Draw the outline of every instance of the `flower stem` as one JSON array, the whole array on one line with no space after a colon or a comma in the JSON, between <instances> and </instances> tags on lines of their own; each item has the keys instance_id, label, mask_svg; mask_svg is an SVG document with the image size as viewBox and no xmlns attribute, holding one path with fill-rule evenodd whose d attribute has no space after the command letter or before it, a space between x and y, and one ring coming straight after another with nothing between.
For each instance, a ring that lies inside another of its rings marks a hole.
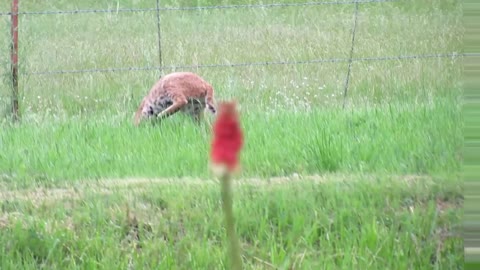
<instances>
[{"instance_id":1,"label":"flower stem","mask_svg":"<svg viewBox=\"0 0 480 270\"><path fill-rule=\"evenodd\" d=\"M227 237L229 242L232 270L239 270L243 269L241 256L241 252L239 242L235 232L235 221L233 213L232 204L231 179L230 173L224 173L221 178L221 187L222 204L225 217L226 225Z\"/></svg>"}]
</instances>

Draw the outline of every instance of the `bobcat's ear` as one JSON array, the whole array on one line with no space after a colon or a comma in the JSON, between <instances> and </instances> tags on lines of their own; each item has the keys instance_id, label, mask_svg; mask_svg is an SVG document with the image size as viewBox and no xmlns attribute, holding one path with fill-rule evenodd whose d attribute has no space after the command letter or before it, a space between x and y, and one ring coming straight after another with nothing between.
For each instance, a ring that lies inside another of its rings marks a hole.
<instances>
[{"instance_id":1,"label":"bobcat's ear","mask_svg":"<svg viewBox=\"0 0 480 270\"><path fill-rule=\"evenodd\" d=\"M235 108L235 110L239 113L241 110L241 105L236 98L232 98L230 101L230 105L231 103Z\"/></svg>"},{"instance_id":2,"label":"bobcat's ear","mask_svg":"<svg viewBox=\"0 0 480 270\"><path fill-rule=\"evenodd\" d=\"M237 112L240 113L241 111L241 105L235 98L234 100Z\"/></svg>"},{"instance_id":3,"label":"bobcat's ear","mask_svg":"<svg viewBox=\"0 0 480 270\"><path fill-rule=\"evenodd\" d=\"M237 107L239 103L238 103L237 99L233 98L227 101L220 101L219 104L220 104L232 107Z\"/></svg>"}]
</instances>

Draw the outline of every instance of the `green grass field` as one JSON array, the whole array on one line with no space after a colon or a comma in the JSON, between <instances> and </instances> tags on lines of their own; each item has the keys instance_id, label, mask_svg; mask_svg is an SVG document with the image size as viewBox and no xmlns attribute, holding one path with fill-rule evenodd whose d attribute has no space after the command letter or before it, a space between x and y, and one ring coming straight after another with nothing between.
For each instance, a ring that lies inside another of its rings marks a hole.
<instances>
[{"instance_id":1,"label":"green grass field","mask_svg":"<svg viewBox=\"0 0 480 270\"><path fill-rule=\"evenodd\" d=\"M461 58L440 58L353 62L345 110L342 106L348 62L330 63L176 69L164 68L163 74L177 70L195 71L214 85L217 100L237 99L240 105L246 143L241 156L242 168L234 194L234 208L246 266L250 269L463 269L463 239L459 231L462 216L463 194L460 172L462 163ZM11 95L9 76L9 16L0 16L0 194L2 208L0 221L0 269L126 269L130 263L136 269L223 269L228 266L220 201L220 187L208 181L212 177L207 168L211 136L208 124L198 126L179 114L156 126L132 126L133 115L143 97L161 74L159 70L43 75L33 74L44 71L159 66L156 11L144 13L110 13L20 16L19 37L21 123L11 124L8 117ZM168 10L161 13L162 56L165 67L179 66L349 58L354 5L318 5L320 6L222 9L195 11ZM461 53L463 35L461 2L452 0L406 1L360 4L353 58L409 55ZM21 1L20 11L120 8L156 8L153 0L91 1L61 1ZM140 222L140 249L133 251L123 243L129 223L126 217L126 204ZM215 1L161 0L163 7L257 3L245 0ZM0 11L10 11L10 1L1 1ZM262 3L303 2L274 0Z\"/></svg>"},{"instance_id":2,"label":"green grass field","mask_svg":"<svg viewBox=\"0 0 480 270\"><path fill-rule=\"evenodd\" d=\"M235 212L237 219L237 231L243 247L245 266L252 269L462 269L463 241L459 235L460 231L462 194L458 184L446 178L325 175L303 179L244 180L235 190ZM137 269L223 269L227 266L222 213L219 202L220 192L218 184L206 180L188 179L169 181L123 180L94 183L90 182L62 188L29 190L18 192L5 192L1 194L6 200L1 208L10 225L0 231L0 238L3 242L0 263L1 269L36 269L41 266L51 269L126 269L130 262ZM127 217L127 202L138 220L138 230ZM127 242L135 233L140 237L139 241Z\"/></svg>"}]
</instances>

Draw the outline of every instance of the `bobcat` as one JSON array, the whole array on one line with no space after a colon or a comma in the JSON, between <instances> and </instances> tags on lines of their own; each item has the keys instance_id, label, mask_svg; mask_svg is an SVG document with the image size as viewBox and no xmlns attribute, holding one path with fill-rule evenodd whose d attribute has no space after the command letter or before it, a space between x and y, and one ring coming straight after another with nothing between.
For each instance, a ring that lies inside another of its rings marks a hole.
<instances>
[{"instance_id":1,"label":"bobcat","mask_svg":"<svg viewBox=\"0 0 480 270\"><path fill-rule=\"evenodd\" d=\"M147 96L144 97L135 115L134 125L138 125L143 118L147 118L156 117L161 119L170 116L179 111L189 114L197 121L201 120L203 113L207 108L212 114L216 114L214 94L214 90L212 86L198 75L190 72L175 72L164 76L154 84Z\"/></svg>"}]
</instances>

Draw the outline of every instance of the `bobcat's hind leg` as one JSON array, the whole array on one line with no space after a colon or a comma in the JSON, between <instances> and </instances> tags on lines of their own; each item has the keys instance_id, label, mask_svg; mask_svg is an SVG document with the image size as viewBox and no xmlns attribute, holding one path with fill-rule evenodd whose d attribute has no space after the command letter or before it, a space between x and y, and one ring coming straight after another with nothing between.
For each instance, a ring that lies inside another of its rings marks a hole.
<instances>
[{"instance_id":1,"label":"bobcat's hind leg","mask_svg":"<svg viewBox=\"0 0 480 270\"><path fill-rule=\"evenodd\" d=\"M185 106L188 102L186 98L182 96L183 97L177 97L173 98L173 104L171 105L161 112L157 114L157 118L161 118L160 119L171 116L172 115L177 112Z\"/></svg>"}]
</instances>

